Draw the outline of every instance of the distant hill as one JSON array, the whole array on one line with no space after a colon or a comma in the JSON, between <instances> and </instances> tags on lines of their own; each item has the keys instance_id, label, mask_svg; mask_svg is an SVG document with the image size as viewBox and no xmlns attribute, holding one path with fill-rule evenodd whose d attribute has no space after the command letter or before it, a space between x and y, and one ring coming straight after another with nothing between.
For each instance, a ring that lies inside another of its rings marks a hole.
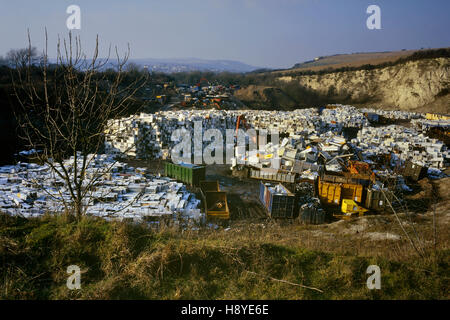
<instances>
[{"instance_id":1,"label":"distant hill","mask_svg":"<svg viewBox=\"0 0 450 320\"><path fill-rule=\"evenodd\" d=\"M142 67L147 66L149 70L156 72L163 72L167 73L195 71L230 72L241 73L250 72L259 69L259 67L252 66L238 61L228 60L212 60L193 58L164 59L147 58L149 59L130 59L130 61Z\"/></svg>"},{"instance_id":2,"label":"distant hill","mask_svg":"<svg viewBox=\"0 0 450 320\"><path fill-rule=\"evenodd\" d=\"M319 106L331 103L339 103L390 109L396 109L423 112L435 112L445 114L450 113L450 48L437 48L439 49L394 52L362 53L329 56L302 63L291 69L279 70L257 74L235 93L236 98L240 99L244 104L259 108L264 107L282 109L290 109L307 106Z\"/></svg>"}]
</instances>

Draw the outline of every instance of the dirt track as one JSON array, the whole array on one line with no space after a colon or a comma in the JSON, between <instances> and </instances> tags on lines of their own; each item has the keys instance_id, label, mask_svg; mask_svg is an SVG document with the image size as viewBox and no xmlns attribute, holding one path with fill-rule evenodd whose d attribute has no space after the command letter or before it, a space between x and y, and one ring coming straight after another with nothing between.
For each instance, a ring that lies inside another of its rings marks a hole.
<instances>
[{"instance_id":1,"label":"dirt track","mask_svg":"<svg viewBox=\"0 0 450 320\"><path fill-rule=\"evenodd\" d=\"M212 181L216 180L219 181L220 189L227 192L227 198L230 211L230 216L232 220L249 219L266 219L267 215L265 209L259 202L259 181L248 179L240 179L232 176L228 165L208 165L206 168L206 179ZM164 162L161 160L128 160L127 163L134 167L144 167L148 169L149 173L164 175ZM187 188L189 189L197 194L198 198L200 198L199 191L195 188Z\"/></svg>"},{"instance_id":2,"label":"dirt track","mask_svg":"<svg viewBox=\"0 0 450 320\"><path fill-rule=\"evenodd\" d=\"M259 219L265 219L267 216L264 208L260 203L258 198L259 196L259 181L247 179L241 179L231 176L231 172L228 165L212 165L207 167L206 174L207 180L218 180L222 190L227 191L227 196L231 219L234 220L254 218Z\"/></svg>"}]
</instances>

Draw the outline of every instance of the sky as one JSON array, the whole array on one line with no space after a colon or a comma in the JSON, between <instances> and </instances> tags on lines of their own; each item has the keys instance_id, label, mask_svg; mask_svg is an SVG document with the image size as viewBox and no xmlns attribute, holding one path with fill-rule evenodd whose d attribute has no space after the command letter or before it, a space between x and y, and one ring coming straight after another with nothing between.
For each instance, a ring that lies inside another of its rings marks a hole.
<instances>
[{"instance_id":1,"label":"sky","mask_svg":"<svg viewBox=\"0 0 450 320\"><path fill-rule=\"evenodd\" d=\"M0 56L12 48L24 48L27 44L27 28L30 32L32 43L41 51L44 46L44 29L48 29L48 52L51 57L56 55L56 38L69 36L66 21L69 16L66 10L69 5L78 5L81 10L81 29L72 32L81 37L84 52L89 56L93 52L96 34L100 40L100 56L105 56L109 45L116 46L120 52L125 52L129 43L131 50L131 58L194 58L235 60L259 67L286 68L315 57L341 53L387 51L407 49L450 47L450 0L389 0L385 1L345 0L150 0L94 0L38 0L0 0ZM366 13L368 5L378 5L381 10L381 30L369 30L365 24L370 14Z\"/></svg>"}]
</instances>

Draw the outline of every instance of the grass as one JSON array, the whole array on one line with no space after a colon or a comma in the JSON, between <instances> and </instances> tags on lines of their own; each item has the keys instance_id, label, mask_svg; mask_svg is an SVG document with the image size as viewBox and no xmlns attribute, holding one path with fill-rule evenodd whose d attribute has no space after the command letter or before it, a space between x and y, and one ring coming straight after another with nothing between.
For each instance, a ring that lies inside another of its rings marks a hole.
<instances>
[{"instance_id":1,"label":"grass","mask_svg":"<svg viewBox=\"0 0 450 320\"><path fill-rule=\"evenodd\" d=\"M0 299L448 299L449 250L443 247L439 248L433 259L420 259L406 248L407 244L395 242L379 246L368 240L366 245L358 244L353 236L335 234L338 239L311 236L312 232L320 230L313 226L244 223L235 226L230 230L180 230L169 228L155 231L142 224L130 224L86 217L79 221L66 216L48 216L38 219L27 219L0 215ZM380 266L382 274L382 290L368 290L366 286L366 268L372 264ZM74 264L81 268L81 290L68 290L66 286L67 275L66 268ZM402 256L391 253L396 247L403 252ZM317 288L322 292L298 286L294 284Z\"/></svg>"}]
</instances>

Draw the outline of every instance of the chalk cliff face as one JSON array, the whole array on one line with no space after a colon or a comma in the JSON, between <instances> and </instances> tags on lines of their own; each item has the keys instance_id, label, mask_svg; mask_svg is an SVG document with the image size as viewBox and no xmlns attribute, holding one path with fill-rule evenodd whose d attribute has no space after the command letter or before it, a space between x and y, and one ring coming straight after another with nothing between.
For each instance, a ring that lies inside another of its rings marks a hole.
<instances>
[{"instance_id":1,"label":"chalk cliff face","mask_svg":"<svg viewBox=\"0 0 450 320\"><path fill-rule=\"evenodd\" d=\"M317 75L290 77L285 77L278 79L285 82L297 81L303 86L323 94L340 96L347 95L352 100L380 107L404 110L412 110L431 105L435 102L441 105L441 112L450 111L449 99L450 91L450 58L436 58L409 62L381 69L339 72L322 75Z\"/></svg>"}]
</instances>

